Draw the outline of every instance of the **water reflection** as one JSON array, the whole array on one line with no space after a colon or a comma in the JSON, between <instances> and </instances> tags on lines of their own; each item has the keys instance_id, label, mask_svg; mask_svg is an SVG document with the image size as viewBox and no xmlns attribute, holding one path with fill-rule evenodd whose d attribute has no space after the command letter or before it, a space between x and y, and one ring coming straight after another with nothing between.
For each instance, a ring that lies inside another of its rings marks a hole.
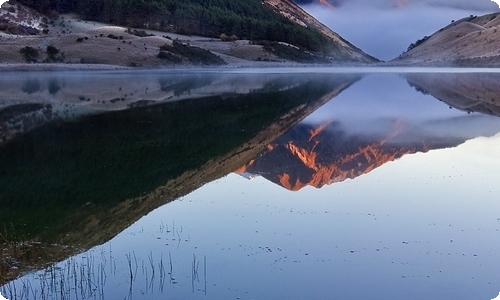
<instances>
[{"instance_id":1,"label":"water reflection","mask_svg":"<svg viewBox=\"0 0 500 300\"><path fill-rule=\"evenodd\" d=\"M429 94L437 99L446 103L451 107L468 112L477 112L496 116L500 116L500 87L498 83L500 79L500 74L473 73L453 74L417 74L409 74L405 75L407 82L418 91L425 94Z\"/></svg>"},{"instance_id":2,"label":"water reflection","mask_svg":"<svg viewBox=\"0 0 500 300\"><path fill-rule=\"evenodd\" d=\"M41 73L11 73L0 75L0 145L10 140L54 121L62 121L66 122L80 119L84 117L116 111L121 111L133 108L144 107L183 100L190 100L215 96L227 99L248 94L269 94L292 89L312 81L299 75L269 74L254 75L236 74L219 74L215 72L203 74L191 73L181 73L145 72L110 72L76 72L47 74ZM318 81L314 84L328 83L326 79L315 76ZM347 82L352 82L354 76L343 76ZM330 86L339 84L335 78Z\"/></svg>"},{"instance_id":3,"label":"water reflection","mask_svg":"<svg viewBox=\"0 0 500 300\"><path fill-rule=\"evenodd\" d=\"M7 143L0 149L2 168L0 172L0 218L8 241L43 242L43 247L33 248L31 244L15 255L27 262L2 262L2 278L8 279L33 266L37 257L42 257L40 264L60 259L73 252L103 243L152 210L234 170L261 150L264 146L357 80L359 75L329 76L293 76L270 74L262 76L226 75L209 74L200 79L200 75L192 74L142 75L137 78L129 74L99 74L94 78L86 76L59 78L60 88L55 94L47 93L50 83L57 79L38 80L37 89L31 93L33 98L25 98L23 78L17 84L20 101L1 110L6 126ZM132 88L138 83L144 93L137 96L137 92L122 101L103 101L102 97L115 98L117 93L132 93L122 89L126 86ZM52 118L36 123L39 115L29 110L50 102ZM75 97L66 111L66 101L53 96L65 97L78 88L76 95L81 95L87 90L91 91L83 104ZM53 95L36 103L20 104L24 101L38 102L36 95ZM110 92L101 91L107 84L113 88ZM9 248L11 252L18 252L15 243ZM5 92L14 98L14 89ZM14 126L21 120L25 126ZM35 250L41 248L47 249L40 253ZM17 86L12 78L11 87ZM104 94L98 100L95 95ZM39 126L26 126L35 123Z\"/></svg>"},{"instance_id":4,"label":"water reflection","mask_svg":"<svg viewBox=\"0 0 500 300\"><path fill-rule=\"evenodd\" d=\"M357 299L469 299L472 295L493 298L498 291L496 241L498 237L497 170L496 150L500 145L498 136L488 138L500 132L500 120L484 114L467 114L415 91L397 74L348 75L330 74L289 75L268 73L258 76L202 74L128 76L162 92L161 79L166 94L154 100L145 95L102 105L101 100L77 102L68 117L60 115L40 126L20 131L0 148L0 182L1 224L5 230L1 262L2 294L46 298L157 299L161 298L246 299L318 299L322 298ZM19 101L14 105L26 105L24 109L4 108L4 121L32 115L38 104L57 107L58 99L30 103ZM38 90L31 93L58 95L68 83L51 91L39 92L50 85L39 78ZM13 281L22 271L51 266ZM249 181L230 172L236 171L246 176L262 175ZM103 81L114 87L111 74L102 74ZM182 84L182 75L194 81ZM174 89L179 98L169 98ZM306 189L306 184L323 189Z\"/></svg>"},{"instance_id":5,"label":"water reflection","mask_svg":"<svg viewBox=\"0 0 500 300\"><path fill-rule=\"evenodd\" d=\"M416 97L410 94L402 96L398 91L392 100L387 90L377 91L381 87L391 86L396 91L403 83L396 74L377 74L363 80L355 86L364 86L361 90L367 94L357 94L356 97L342 95L319 109L302 122L271 143L254 158L235 172L248 177L261 176L287 189L297 191L308 185L319 188L325 185L356 178L404 155L436 149L455 147L478 136L492 136L500 131L499 121L482 115L469 116L459 111L449 111L442 105L425 97ZM491 114L495 114L493 104L500 95L500 88L497 84L499 74L425 74L413 73L404 75L412 87L419 83L418 91L423 91L421 87L425 82L429 90L434 91L435 97L463 111L469 112L474 111ZM464 106L465 99L474 99L474 105ZM449 94L446 101L436 95ZM482 99L488 99L492 103L483 105Z\"/></svg>"}]
</instances>

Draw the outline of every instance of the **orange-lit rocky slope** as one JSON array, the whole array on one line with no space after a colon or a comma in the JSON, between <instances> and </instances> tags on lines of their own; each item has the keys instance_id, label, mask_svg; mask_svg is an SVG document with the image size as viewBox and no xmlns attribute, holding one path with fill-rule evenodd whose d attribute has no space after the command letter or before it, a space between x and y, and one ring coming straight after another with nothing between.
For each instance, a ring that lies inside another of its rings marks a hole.
<instances>
[{"instance_id":1,"label":"orange-lit rocky slope","mask_svg":"<svg viewBox=\"0 0 500 300\"><path fill-rule=\"evenodd\" d=\"M297 191L309 185L317 188L363 175L388 162L398 159L404 155L419 152L426 152L431 149L447 147L459 144L458 140L421 139L418 143L405 143L403 137L410 132L402 122L394 122L390 131L377 137L365 135L365 136L347 133L339 122L331 121L327 123L315 126L307 124L300 124L271 144L254 159L236 171L238 173L249 173L261 176L292 191Z\"/></svg>"}]
</instances>

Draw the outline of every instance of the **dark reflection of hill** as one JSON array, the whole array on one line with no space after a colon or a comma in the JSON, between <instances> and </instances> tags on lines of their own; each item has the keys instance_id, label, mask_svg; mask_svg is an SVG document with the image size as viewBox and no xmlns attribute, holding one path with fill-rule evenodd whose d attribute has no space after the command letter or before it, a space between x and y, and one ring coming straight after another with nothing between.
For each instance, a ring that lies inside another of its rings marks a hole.
<instances>
[{"instance_id":1,"label":"dark reflection of hill","mask_svg":"<svg viewBox=\"0 0 500 300\"><path fill-rule=\"evenodd\" d=\"M496 116L500 116L500 74L494 73L439 73L423 74L416 73L404 75L410 85L419 91L425 94L429 94L452 107L468 112L477 112Z\"/></svg>"},{"instance_id":2,"label":"dark reflection of hill","mask_svg":"<svg viewBox=\"0 0 500 300\"><path fill-rule=\"evenodd\" d=\"M120 111L109 111L118 108L99 106L101 102L90 100L91 105L81 106L76 102L71 116L58 116L42 125L23 131L0 148L0 223L3 251L0 257L0 284L31 268L38 268L66 257L79 250L103 243L152 210L232 171L243 164L291 127L358 79L357 75L320 75L303 76L272 75L246 78L242 75L234 76L238 81L211 76L193 96L199 99L162 103L152 106L138 107L127 104L119 107ZM4 108L4 120L28 115L37 104ZM52 110L61 103L43 100L40 104L52 103ZM26 105L20 100L16 105ZM176 87L184 85L177 81Z\"/></svg>"},{"instance_id":3,"label":"dark reflection of hill","mask_svg":"<svg viewBox=\"0 0 500 300\"><path fill-rule=\"evenodd\" d=\"M354 178L367 173L384 164L399 158L406 154L425 152L431 149L443 148L455 146L463 142L463 139L446 137L440 138L431 136L407 140L404 135L417 136L419 134L404 127L403 122L394 122L389 130L383 135L362 135L351 132L336 121L332 121L319 125L301 123L273 142L246 165L236 172L241 173L248 173L261 176L290 190L296 191L308 185L319 188L326 184L330 184ZM408 141L401 142L402 138Z\"/></svg>"},{"instance_id":4,"label":"dark reflection of hill","mask_svg":"<svg viewBox=\"0 0 500 300\"><path fill-rule=\"evenodd\" d=\"M189 73L173 74L157 72L112 72L54 73L46 74L42 73L24 74L12 73L0 74L0 145L9 141L18 136L52 122L59 120L67 121L111 111L147 106L180 100L208 97L214 95L231 95L246 94L252 91L266 92L275 90L274 84L285 89L297 84L296 79L286 83L287 78L280 79L280 75L272 74L265 74L258 76L250 76L242 74L223 74L211 73L201 74Z\"/></svg>"}]
</instances>

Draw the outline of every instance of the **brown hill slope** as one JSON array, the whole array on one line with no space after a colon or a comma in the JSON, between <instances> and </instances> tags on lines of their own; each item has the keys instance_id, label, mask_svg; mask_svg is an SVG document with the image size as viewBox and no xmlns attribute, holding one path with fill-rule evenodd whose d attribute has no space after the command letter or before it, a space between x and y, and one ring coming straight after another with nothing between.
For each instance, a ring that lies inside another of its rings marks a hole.
<instances>
[{"instance_id":1,"label":"brown hill slope","mask_svg":"<svg viewBox=\"0 0 500 300\"><path fill-rule=\"evenodd\" d=\"M500 66L500 13L494 13L478 17L474 15L454 22L438 31L429 37L425 37L421 40L409 47L409 51L405 52L392 62L413 64L422 63L426 63L448 65L477 66Z\"/></svg>"}]
</instances>

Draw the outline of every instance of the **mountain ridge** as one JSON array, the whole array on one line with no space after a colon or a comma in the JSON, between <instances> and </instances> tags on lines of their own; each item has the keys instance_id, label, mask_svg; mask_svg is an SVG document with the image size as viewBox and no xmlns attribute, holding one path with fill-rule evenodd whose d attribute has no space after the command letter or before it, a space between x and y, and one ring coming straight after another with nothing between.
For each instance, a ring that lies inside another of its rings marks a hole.
<instances>
[{"instance_id":1,"label":"mountain ridge","mask_svg":"<svg viewBox=\"0 0 500 300\"><path fill-rule=\"evenodd\" d=\"M497 42L500 38L500 13L492 13L481 16L470 15L470 16L456 21L454 20L448 25L429 36L426 36L409 46L408 50L390 63L419 64L450 65L457 66L500 66L500 50Z\"/></svg>"}]
</instances>

